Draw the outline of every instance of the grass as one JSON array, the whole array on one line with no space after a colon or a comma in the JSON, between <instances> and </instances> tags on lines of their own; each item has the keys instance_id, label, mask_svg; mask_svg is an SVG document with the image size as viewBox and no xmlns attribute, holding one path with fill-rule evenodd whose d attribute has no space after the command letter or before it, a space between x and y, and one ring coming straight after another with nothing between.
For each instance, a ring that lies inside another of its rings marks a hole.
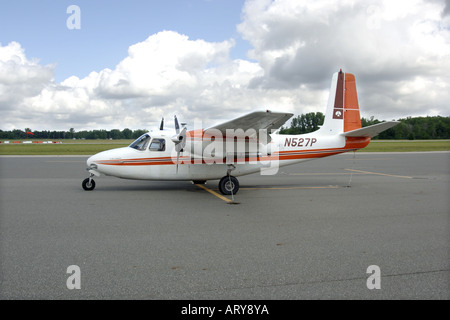
<instances>
[{"instance_id":1,"label":"grass","mask_svg":"<svg viewBox=\"0 0 450 320\"><path fill-rule=\"evenodd\" d=\"M360 151L365 152L397 152L432 151L450 151L450 140L372 140L368 146Z\"/></svg>"},{"instance_id":2,"label":"grass","mask_svg":"<svg viewBox=\"0 0 450 320\"><path fill-rule=\"evenodd\" d=\"M92 155L99 152L115 148L118 148L128 146L133 140L117 140L113 141L107 140L83 140L81 143L80 140L57 140L63 142L60 144L36 144L38 143L26 144L20 143L16 144L10 143L8 144L0 143L0 155Z\"/></svg>"},{"instance_id":3,"label":"grass","mask_svg":"<svg viewBox=\"0 0 450 320\"><path fill-rule=\"evenodd\" d=\"M99 152L110 149L128 146L133 140L82 140L62 140L62 144L38 144L34 143L30 144L8 144L0 143L0 155L92 155ZM373 140L367 147L360 150L363 152L401 152L424 151L450 151L450 140Z\"/></svg>"}]
</instances>

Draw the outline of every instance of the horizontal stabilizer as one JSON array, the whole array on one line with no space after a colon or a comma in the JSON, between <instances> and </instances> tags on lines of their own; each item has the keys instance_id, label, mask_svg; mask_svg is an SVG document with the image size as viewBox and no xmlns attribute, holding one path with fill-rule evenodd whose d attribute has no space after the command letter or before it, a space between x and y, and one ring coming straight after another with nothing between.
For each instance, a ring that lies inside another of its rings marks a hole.
<instances>
[{"instance_id":1,"label":"horizontal stabilizer","mask_svg":"<svg viewBox=\"0 0 450 320\"><path fill-rule=\"evenodd\" d=\"M401 122L395 121L391 121L389 122L384 122L377 124L365 127L347 132L342 133L343 136L350 137L374 137L380 133L390 128L391 128L400 123Z\"/></svg>"}]
</instances>

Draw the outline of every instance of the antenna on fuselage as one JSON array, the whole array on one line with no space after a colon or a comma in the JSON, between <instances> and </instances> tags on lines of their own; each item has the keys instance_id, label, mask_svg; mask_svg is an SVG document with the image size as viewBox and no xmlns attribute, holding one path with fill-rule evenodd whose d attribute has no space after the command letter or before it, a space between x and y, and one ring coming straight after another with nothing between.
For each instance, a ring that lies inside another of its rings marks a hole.
<instances>
[{"instance_id":1,"label":"antenna on fuselage","mask_svg":"<svg viewBox=\"0 0 450 320\"><path fill-rule=\"evenodd\" d=\"M160 126L160 127L161 132L164 128L164 118L162 118Z\"/></svg>"}]
</instances>

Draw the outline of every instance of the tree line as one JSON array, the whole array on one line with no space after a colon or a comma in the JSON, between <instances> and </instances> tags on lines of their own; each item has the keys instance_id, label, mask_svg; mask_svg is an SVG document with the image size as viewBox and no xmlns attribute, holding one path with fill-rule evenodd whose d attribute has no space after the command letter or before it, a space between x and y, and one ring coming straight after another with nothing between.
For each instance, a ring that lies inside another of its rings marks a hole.
<instances>
[{"instance_id":1,"label":"tree line","mask_svg":"<svg viewBox=\"0 0 450 320\"><path fill-rule=\"evenodd\" d=\"M400 124L381 133L374 139L407 139L411 140L418 139L450 139L450 117L434 116L432 117L409 117L397 120ZM17 129L9 131L0 130L0 139L25 139L29 138L46 140L44 139L111 139L115 140L122 139L136 139L148 131L143 129L133 130L126 128L122 130L117 129L107 130L75 131L73 127L66 131L32 131L29 127L24 130ZM316 131L323 124L325 116L320 112L313 112L299 115L293 118L289 127L281 127L280 134L302 134ZM383 122L372 117L369 119L362 117L361 122L363 127Z\"/></svg>"},{"instance_id":2,"label":"tree line","mask_svg":"<svg viewBox=\"0 0 450 320\"><path fill-rule=\"evenodd\" d=\"M133 130L127 128L122 130L117 129L109 130L93 130L89 131L85 130L76 132L74 128L70 128L69 131L33 131L29 128L25 128L25 130L15 129L16 130L6 131L0 130L0 139L8 139L12 140L17 139L39 139L43 140L60 139L86 139L90 140L99 139L111 139L115 140L122 139L136 139L148 131L143 129Z\"/></svg>"},{"instance_id":3,"label":"tree line","mask_svg":"<svg viewBox=\"0 0 450 320\"><path fill-rule=\"evenodd\" d=\"M450 117L433 116L431 117L409 117L396 120L400 122L398 125L381 133L373 139L406 139L410 140L435 139L450 139ZM320 112L315 113L310 113L299 115L292 120L290 127L282 127L280 130L280 134L302 134L312 132L318 130L323 123L325 118L324 114ZM369 119L362 117L361 122L362 126L364 127L383 122L372 117Z\"/></svg>"}]
</instances>

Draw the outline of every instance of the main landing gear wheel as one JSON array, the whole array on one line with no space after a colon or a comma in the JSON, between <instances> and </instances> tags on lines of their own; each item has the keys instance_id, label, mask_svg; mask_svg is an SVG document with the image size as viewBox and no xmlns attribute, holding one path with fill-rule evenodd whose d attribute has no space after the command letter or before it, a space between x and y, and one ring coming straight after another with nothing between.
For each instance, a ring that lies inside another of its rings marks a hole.
<instances>
[{"instance_id":1,"label":"main landing gear wheel","mask_svg":"<svg viewBox=\"0 0 450 320\"><path fill-rule=\"evenodd\" d=\"M87 191L91 191L94 190L95 186L95 182L94 180L90 178L85 178L87 179L83 180L82 185L83 189Z\"/></svg>"},{"instance_id":2,"label":"main landing gear wheel","mask_svg":"<svg viewBox=\"0 0 450 320\"><path fill-rule=\"evenodd\" d=\"M220 192L224 195L234 195L238 192L239 188L239 183L237 179L233 176L225 176L220 180L219 184L219 188Z\"/></svg>"}]
</instances>

